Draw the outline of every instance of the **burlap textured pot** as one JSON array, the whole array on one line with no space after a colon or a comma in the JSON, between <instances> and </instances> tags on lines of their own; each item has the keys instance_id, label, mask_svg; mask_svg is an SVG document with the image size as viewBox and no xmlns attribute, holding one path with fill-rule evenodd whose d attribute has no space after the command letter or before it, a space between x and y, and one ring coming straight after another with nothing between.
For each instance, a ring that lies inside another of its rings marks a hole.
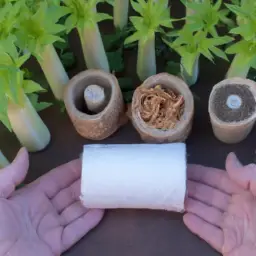
<instances>
[{"instance_id":1,"label":"burlap textured pot","mask_svg":"<svg viewBox=\"0 0 256 256\"><path fill-rule=\"evenodd\" d=\"M194 111L194 99L192 94L187 84L181 79L175 76L171 75L167 73L159 73L161 74L154 75L145 80L144 83L135 90L133 97L131 109L131 119L134 127L139 133L141 137L145 142L152 143L161 143L180 142L184 142L187 138L191 130L193 121ZM140 108L141 110L141 90L150 88L154 88L160 84L164 89L171 90L182 97L184 101L184 107L183 112L179 119L179 120L173 128L163 130L163 129L156 128L149 125L144 120L141 115Z\"/></svg>"},{"instance_id":2,"label":"burlap textured pot","mask_svg":"<svg viewBox=\"0 0 256 256\"><path fill-rule=\"evenodd\" d=\"M247 79L235 77L235 78L226 79L220 82L214 86L210 95L208 109L213 130L216 138L225 143L230 144L238 143L244 140L248 136L252 129L255 123L256 119L256 84L254 81Z\"/></svg>"},{"instance_id":3,"label":"burlap textured pot","mask_svg":"<svg viewBox=\"0 0 256 256\"><path fill-rule=\"evenodd\" d=\"M93 140L102 140L110 136L117 131L119 127L123 124L124 110L124 104L122 94L116 77L104 71L91 69L78 74L71 79L65 91L64 101L69 116L77 132L85 138ZM105 89L105 102L102 110L97 113L90 113L86 105L84 98L84 90L91 85L97 85Z\"/></svg>"}]
</instances>

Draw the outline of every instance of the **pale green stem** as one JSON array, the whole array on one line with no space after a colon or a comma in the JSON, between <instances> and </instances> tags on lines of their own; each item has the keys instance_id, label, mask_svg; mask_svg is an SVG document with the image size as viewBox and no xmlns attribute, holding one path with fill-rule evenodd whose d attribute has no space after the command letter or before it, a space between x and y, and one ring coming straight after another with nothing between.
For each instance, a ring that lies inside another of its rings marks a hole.
<instances>
[{"instance_id":1,"label":"pale green stem","mask_svg":"<svg viewBox=\"0 0 256 256\"><path fill-rule=\"evenodd\" d=\"M234 58L232 62L226 75L226 79L227 78L237 77L246 78L249 72L250 68L251 67L249 61L246 65L243 63L241 63L241 58L239 54L237 54Z\"/></svg>"},{"instance_id":2,"label":"pale green stem","mask_svg":"<svg viewBox=\"0 0 256 256\"><path fill-rule=\"evenodd\" d=\"M9 165L10 164L6 157L4 155L0 149L0 168L3 168Z\"/></svg>"},{"instance_id":3,"label":"pale green stem","mask_svg":"<svg viewBox=\"0 0 256 256\"><path fill-rule=\"evenodd\" d=\"M83 30L79 29L78 30L82 46L85 61L88 69L99 69L103 70L107 72L111 72L110 71L109 65L106 53L104 47L101 35L97 24L93 24L95 25L91 27L86 26Z\"/></svg>"},{"instance_id":4,"label":"pale green stem","mask_svg":"<svg viewBox=\"0 0 256 256\"><path fill-rule=\"evenodd\" d=\"M64 89L69 81L69 78L67 73L53 45L47 45L44 50L42 54L42 60L39 60L39 63L42 69L51 89L56 99L61 100L63 100Z\"/></svg>"},{"instance_id":5,"label":"pale green stem","mask_svg":"<svg viewBox=\"0 0 256 256\"><path fill-rule=\"evenodd\" d=\"M23 98L25 98L23 107L10 103L8 105L8 117L10 121L12 129L20 142L24 147L26 147L29 152L35 152L43 150L49 143L51 138L50 133L48 129L37 112L36 111L29 100L25 94Z\"/></svg>"},{"instance_id":6,"label":"pale green stem","mask_svg":"<svg viewBox=\"0 0 256 256\"><path fill-rule=\"evenodd\" d=\"M153 35L153 36L145 41L139 41L138 50L137 69L137 73L141 81L143 81L149 77L156 74L156 62L155 43L155 35Z\"/></svg>"},{"instance_id":7,"label":"pale green stem","mask_svg":"<svg viewBox=\"0 0 256 256\"><path fill-rule=\"evenodd\" d=\"M114 23L115 27L121 29L121 30L127 25L128 21L129 2L129 0L115 0L114 5Z\"/></svg>"},{"instance_id":8,"label":"pale green stem","mask_svg":"<svg viewBox=\"0 0 256 256\"><path fill-rule=\"evenodd\" d=\"M192 74L190 75L187 71L182 64L183 63L183 59L181 57L181 76L183 79L188 85L188 86L192 86L193 85L197 82L199 74L199 55L195 60L193 67Z\"/></svg>"}]
</instances>

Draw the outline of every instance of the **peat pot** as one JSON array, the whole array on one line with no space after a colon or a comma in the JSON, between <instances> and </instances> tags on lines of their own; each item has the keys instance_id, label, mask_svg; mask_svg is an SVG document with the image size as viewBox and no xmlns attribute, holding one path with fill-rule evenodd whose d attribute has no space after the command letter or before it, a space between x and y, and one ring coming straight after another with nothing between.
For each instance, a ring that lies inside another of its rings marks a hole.
<instances>
[{"instance_id":1,"label":"peat pot","mask_svg":"<svg viewBox=\"0 0 256 256\"><path fill-rule=\"evenodd\" d=\"M213 130L216 138L225 143L230 144L238 143L244 140L248 136L252 129L255 123L256 117L256 84L254 81L247 79L235 77L235 78L226 79L220 82L214 86L210 95L208 109Z\"/></svg>"},{"instance_id":2,"label":"peat pot","mask_svg":"<svg viewBox=\"0 0 256 256\"><path fill-rule=\"evenodd\" d=\"M85 138L93 140L102 140L110 136L117 131L122 124L125 109L122 94L118 82L115 76L102 70L97 70L91 69L82 72L73 77L70 81L65 91L64 101L69 116L77 132Z\"/></svg>"},{"instance_id":3,"label":"peat pot","mask_svg":"<svg viewBox=\"0 0 256 256\"><path fill-rule=\"evenodd\" d=\"M192 127L194 112L194 98L187 84L181 79L167 73L159 73L161 74L154 75L145 80L144 83L135 90L133 97L131 109L131 118L133 125L145 142L152 143L184 142L188 137Z\"/></svg>"}]
</instances>

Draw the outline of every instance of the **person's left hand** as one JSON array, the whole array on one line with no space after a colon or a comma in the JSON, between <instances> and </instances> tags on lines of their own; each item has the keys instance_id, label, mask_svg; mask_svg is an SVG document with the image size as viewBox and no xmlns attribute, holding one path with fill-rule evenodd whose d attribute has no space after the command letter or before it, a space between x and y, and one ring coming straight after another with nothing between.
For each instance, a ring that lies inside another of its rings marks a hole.
<instances>
[{"instance_id":1,"label":"person's left hand","mask_svg":"<svg viewBox=\"0 0 256 256\"><path fill-rule=\"evenodd\" d=\"M196 165L191 165L188 169L188 191L189 197L186 202L186 209L187 213L184 216L184 222L191 232L197 235L210 244L212 247L225 256L254 256L256 251L256 164L251 164L244 166L240 163L236 156L232 153L227 157L226 164L227 172L217 169Z\"/></svg>"},{"instance_id":2,"label":"person's left hand","mask_svg":"<svg viewBox=\"0 0 256 256\"><path fill-rule=\"evenodd\" d=\"M21 149L13 162L5 168L0 170L0 255L7 255L18 256L22 255L31 256L56 256L60 255L76 243L100 222L104 214L103 210L91 210L84 208L79 200L80 186L81 164L80 160L72 161L53 170L32 183L20 189L15 191L16 186L20 184L26 176L29 165L28 153L25 149Z\"/></svg>"}]
</instances>

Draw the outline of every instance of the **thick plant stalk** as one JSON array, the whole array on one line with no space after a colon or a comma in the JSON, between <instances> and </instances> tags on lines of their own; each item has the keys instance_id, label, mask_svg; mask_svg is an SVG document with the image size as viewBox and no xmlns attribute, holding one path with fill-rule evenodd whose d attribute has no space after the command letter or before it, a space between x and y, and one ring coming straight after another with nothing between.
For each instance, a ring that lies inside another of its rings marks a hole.
<instances>
[{"instance_id":1,"label":"thick plant stalk","mask_svg":"<svg viewBox=\"0 0 256 256\"><path fill-rule=\"evenodd\" d=\"M115 27L122 30L127 24L128 22L129 3L129 0L115 0L114 5L114 23Z\"/></svg>"},{"instance_id":2,"label":"thick plant stalk","mask_svg":"<svg viewBox=\"0 0 256 256\"><path fill-rule=\"evenodd\" d=\"M5 167L9 165L9 162L0 149L0 169Z\"/></svg>"},{"instance_id":3,"label":"thick plant stalk","mask_svg":"<svg viewBox=\"0 0 256 256\"><path fill-rule=\"evenodd\" d=\"M156 74L156 63L155 44L155 35L153 35L153 36L145 41L139 41L138 50L137 69L137 73L141 81L143 81L149 77Z\"/></svg>"},{"instance_id":4,"label":"thick plant stalk","mask_svg":"<svg viewBox=\"0 0 256 256\"><path fill-rule=\"evenodd\" d=\"M10 103L8 105L8 116L13 130L21 144L26 147L29 152L35 152L43 150L50 142L50 133L48 129L32 105L29 99L24 94L25 102L23 107Z\"/></svg>"},{"instance_id":5,"label":"thick plant stalk","mask_svg":"<svg viewBox=\"0 0 256 256\"><path fill-rule=\"evenodd\" d=\"M245 64L246 63L241 63L242 58L238 53L234 58L226 75L226 78L230 78L237 77L246 78L248 74L250 69L250 65L249 63Z\"/></svg>"},{"instance_id":6,"label":"thick plant stalk","mask_svg":"<svg viewBox=\"0 0 256 256\"><path fill-rule=\"evenodd\" d=\"M69 80L68 74L67 73L53 45L47 45L42 55L42 60L39 61L39 62L51 89L56 99L61 100L63 99L63 95L65 87L67 84Z\"/></svg>"},{"instance_id":7,"label":"thick plant stalk","mask_svg":"<svg viewBox=\"0 0 256 256\"><path fill-rule=\"evenodd\" d=\"M83 30L79 29L78 30L82 46L85 61L88 69L100 69L106 72L110 72L109 64L108 61L99 29L97 24L93 24L95 25L92 27L88 27L86 26Z\"/></svg>"},{"instance_id":8,"label":"thick plant stalk","mask_svg":"<svg viewBox=\"0 0 256 256\"><path fill-rule=\"evenodd\" d=\"M193 67L192 74L192 75L189 74L182 64L183 63L183 59L181 57L181 76L186 83L190 86L194 85L197 82L199 74L199 55L195 60Z\"/></svg>"}]
</instances>

